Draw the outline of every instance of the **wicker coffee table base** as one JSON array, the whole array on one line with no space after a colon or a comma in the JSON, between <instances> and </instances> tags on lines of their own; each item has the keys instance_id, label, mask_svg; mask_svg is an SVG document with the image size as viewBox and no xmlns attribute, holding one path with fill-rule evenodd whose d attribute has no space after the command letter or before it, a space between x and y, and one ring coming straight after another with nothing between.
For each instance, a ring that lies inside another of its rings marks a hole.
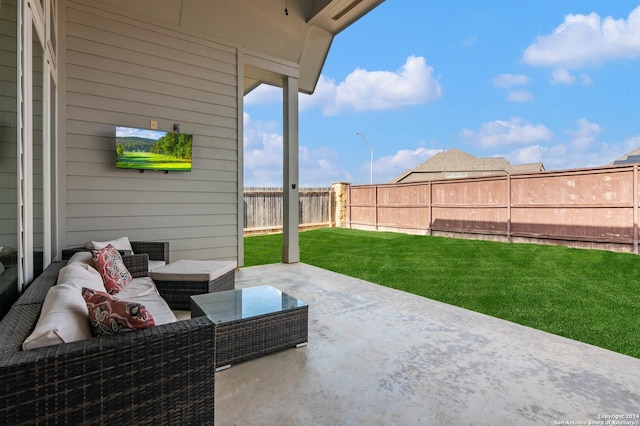
<instances>
[{"instance_id":1,"label":"wicker coffee table base","mask_svg":"<svg viewBox=\"0 0 640 426\"><path fill-rule=\"evenodd\" d=\"M303 346L308 340L308 305L292 310L250 319L240 320L228 323L216 324L216 367L218 371L229 367L233 364L259 357L285 349Z\"/></svg>"},{"instance_id":2,"label":"wicker coffee table base","mask_svg":"<svg viewBox=\"0 0 640 426\"><path fill-rule=\"evenodd\" d=\"M218 321L214 319L216 326L216 370L218 371L231 365L289 348L304 346L308 340L308 305L302 301L296 306L254 316L249 315L245 318L226 321ZM208 298L203 296L192 297L191 312L191 317L206 316L212 317L216 315L216 311L208 312L214 305L207 305ZM214 299L228 292L211 295ZM283 297L291 297L283 293ZM243 290L235 290L239 292Z\"/></svg>"}]
</instances>

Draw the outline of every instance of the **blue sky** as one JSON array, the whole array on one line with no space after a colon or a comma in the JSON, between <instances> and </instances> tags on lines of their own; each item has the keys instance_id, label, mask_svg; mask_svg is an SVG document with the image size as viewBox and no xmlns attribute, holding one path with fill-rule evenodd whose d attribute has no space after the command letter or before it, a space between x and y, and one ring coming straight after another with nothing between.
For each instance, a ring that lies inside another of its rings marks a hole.
<instances>
[{"instance_id":1,"label":"blue sky","mask_svg":"<svg viewBox=\"0 0 640 426\"><path fill-rule=\"evenodd\" d=\"M457 148L480 157L503 157L516 164L542 161L547 171L605 165L640 146L640 1L564 0L509 1L503 0L436 2L401 0L388 0L336 37L313 95L300 95L300 159L299 182L301 186L326 186L339 181L361 184L369 183L370 154L358 132L364 135L374 152L373 183L385 183L443 150ZM245 186L282 186L282 90L264 84L245 97Z\"/></svg>"}]
</instances>

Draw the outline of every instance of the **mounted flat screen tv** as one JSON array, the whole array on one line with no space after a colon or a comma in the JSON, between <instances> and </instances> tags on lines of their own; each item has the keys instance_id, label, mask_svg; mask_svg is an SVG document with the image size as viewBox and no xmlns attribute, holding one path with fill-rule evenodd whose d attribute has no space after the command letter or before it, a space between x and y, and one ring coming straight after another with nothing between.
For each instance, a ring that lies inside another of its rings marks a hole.
<instances>
[{"instance_id":1,"label":"mounted flat screen tv","mask_svg":"<svg viewBox=\"0 0 640 426\"><path fill-rule=\"evenodd\" d=\"M117 126L116 131L116 168L125 169L172 171L190 172L192 165L192 146L193 136L188 134Z\"/></svg>"}]
</instances>

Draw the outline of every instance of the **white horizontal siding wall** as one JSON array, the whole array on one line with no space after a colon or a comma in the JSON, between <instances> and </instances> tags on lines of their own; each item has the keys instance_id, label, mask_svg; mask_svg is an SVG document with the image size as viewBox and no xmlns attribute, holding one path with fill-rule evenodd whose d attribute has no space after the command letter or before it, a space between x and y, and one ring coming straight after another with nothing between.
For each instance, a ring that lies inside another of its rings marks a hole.
<instances>
[{"instance_id":1,"label":"white horizontal siding wall","mask_svg":"<svg viewBox=\"0 0 640 426\"><path fill-rule=\"evenodd\" d=\"M16 24L17 10L15 0L8 0L0 3L0 246L17 248L18 227L17 222L17 122L17 82Z\"/></svg>"},{"instance_id":2,"label":"white horizontal siding wall","mask_svg":"<svg viewBox=\"0 0 640 426\"><path fill-rule=\"evenodd\" d=\"M127 235L131 240L170 241L172 259L236 259L238 254L238 72L236 48L224 45L180 31L168 24L118 13L115 9L99 10L95 3L69 2L66 11L66 130L66 186L66 246L80 245L89 240L105 240ZM149 128L151 120L158 120L159 130L172 130L174 123L180 123L182 133L194 134L192 173L115 170L115 125Z\"/></svg>"}]
</instances>

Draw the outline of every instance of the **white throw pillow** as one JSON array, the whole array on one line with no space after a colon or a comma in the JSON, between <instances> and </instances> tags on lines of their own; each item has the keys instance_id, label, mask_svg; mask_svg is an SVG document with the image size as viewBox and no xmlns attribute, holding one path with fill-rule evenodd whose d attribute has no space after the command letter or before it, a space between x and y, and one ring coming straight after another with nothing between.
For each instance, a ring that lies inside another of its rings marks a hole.
<instances>
[{"instance_id":1,"label":"white throw pillow","mask_svg":"<svg viewBox=\"0 0 640 426\"><path fill-rule=\"evenodd\" d=\"M114 240L102 242L92 241L91 244L93 249L101 249L106 247L110 244L118 250L127 250L134 254L128 237L125 236Z\"/></svg>"}]
</instances>

